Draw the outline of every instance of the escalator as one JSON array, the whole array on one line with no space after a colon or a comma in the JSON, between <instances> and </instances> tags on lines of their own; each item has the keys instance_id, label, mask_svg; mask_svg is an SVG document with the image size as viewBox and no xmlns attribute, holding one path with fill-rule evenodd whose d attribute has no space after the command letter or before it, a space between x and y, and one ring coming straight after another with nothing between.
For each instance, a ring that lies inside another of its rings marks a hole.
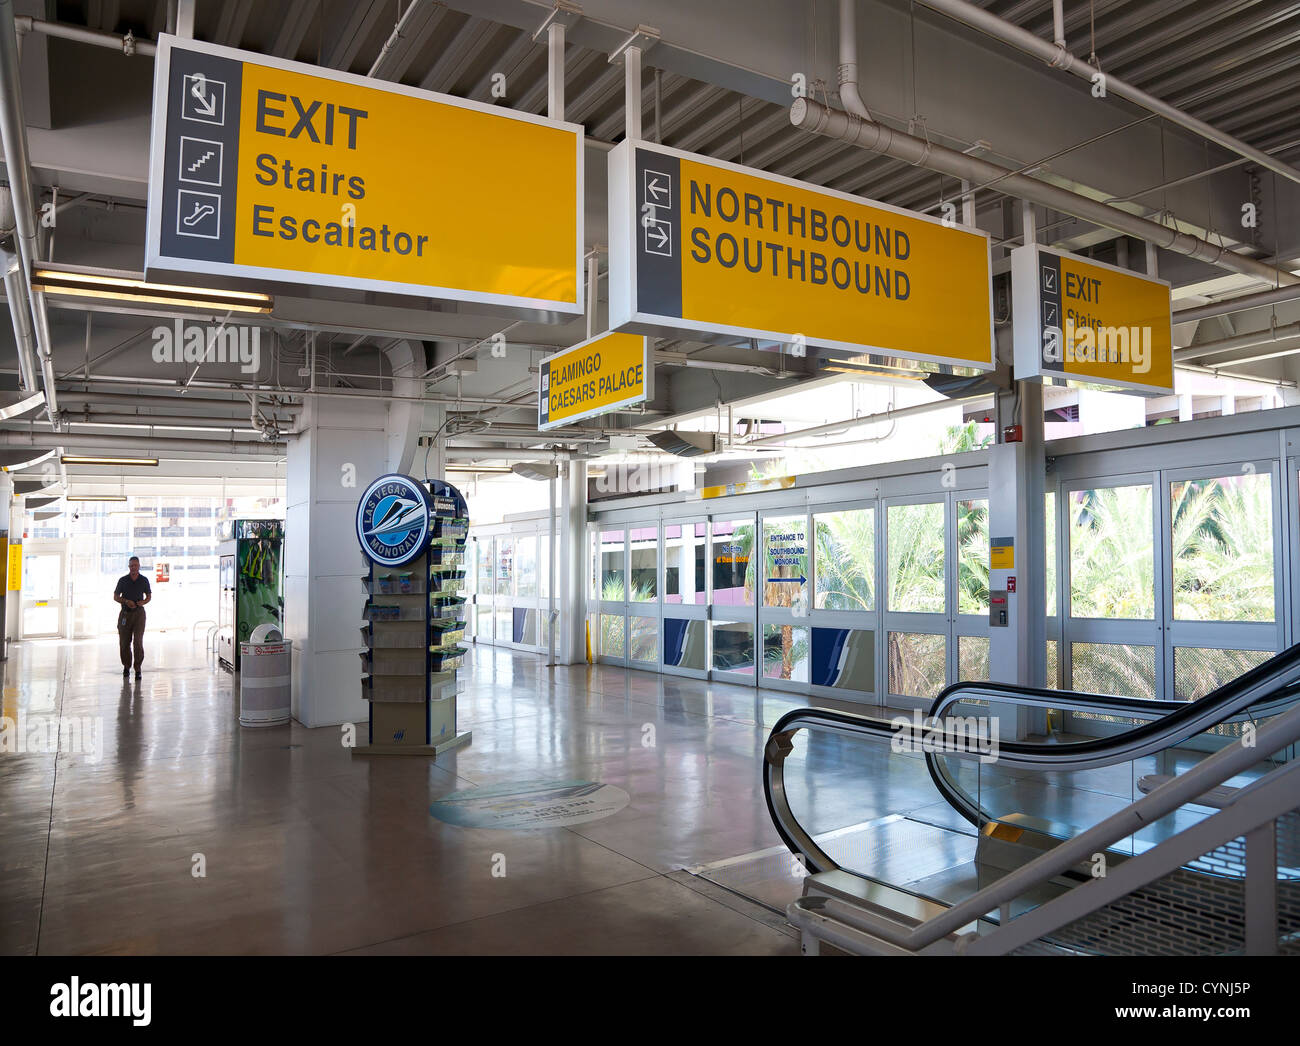
<instances>
[{"instance_id":1,"label":"escalator","mask_svg":"<svg viewBox=\"0 0 1300 1046\"><path fill-rule=\"evenodd\" d=\"M1296 705L1300 692L1300 648L1297 644L1194 702L1167 702L988 683L957 683L939 694L924 722L811 708L785 714L772 729L765 749L764 788L770 816L785 845L808 872L803 893L896 913L905 921L922 922L1128 807L1165 782ZM1215 794L1205 794L1131 833L1101 854L1063 872L1001 913L1003 919L1050 901L1097 874L1097 859L1113 869L1215 813L1225 798L1286 760L1291 748L1279 753L1260 751L1258 762ZM985 745L970 743L973 722L1042 720L1048 708L1091 719L1113 731L1102 738L1042 733L1012 740L984 736ZM1241 876L1243 869L1221 861L1200 871L1217 876Z\"/></svg>"}]
</instances>

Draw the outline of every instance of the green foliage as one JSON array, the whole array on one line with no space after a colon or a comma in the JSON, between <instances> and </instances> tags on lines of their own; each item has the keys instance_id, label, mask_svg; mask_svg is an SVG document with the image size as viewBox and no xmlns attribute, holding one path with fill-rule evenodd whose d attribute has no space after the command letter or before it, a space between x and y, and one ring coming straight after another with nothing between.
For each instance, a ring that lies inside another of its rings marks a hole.
<instances>
[{"instance_id":1,"label":"green foliage","mask_svg":"<svg viewBox=\"0 0 1300 1046\"><path fill-rule=\"evenodd\" d=\"M979 435L978 428L979 422L970 421L960 425L947 426L943 437L939 440L935 454L943 455L967 452L985 448L993 444L993 437L991 433L983 436Z\"/></svg>"},{"instance_id":2,"label":"green foliage","mask_svg":"<svg viewBox=\"0 0 1300 1046\"><path fill-rule=\"evenodd\" d=\"M819 513L815 518L815 535L817 578L816 607L820 609L869 611L875 608L875 521L873 509Z\"/></svg>"}]
</instances>

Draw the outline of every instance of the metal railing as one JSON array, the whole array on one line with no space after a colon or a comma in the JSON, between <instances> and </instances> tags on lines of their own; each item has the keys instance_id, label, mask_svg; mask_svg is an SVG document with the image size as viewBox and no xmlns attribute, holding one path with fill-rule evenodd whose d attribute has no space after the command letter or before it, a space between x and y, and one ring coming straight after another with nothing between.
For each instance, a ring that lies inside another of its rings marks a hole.
<instances>
[{"instance_id":1,"label":"metal railing","mask_svg":"<svg viewBox=\"0 0 1300 1046\"><path fill-rule=\"evenodd\" d=\"M944 951L971 954L1008 953L1047 940L1046 951L1104 951L1104 934L1081 935L1085 945L1051 944L1051 934L1099 914L1143 890L1169 889L1168 878L1185 872L1187 864L1241 838L1246 876L1231 879L1238 884L1243 925L1239 946L1221 949L1263 953L1293 949L1300 908L1290 867L1279 878L1279 852L1291 861L1297 848L1294 831L1300 786L1300 762L1284 763L1235 793L1218 813L1186 829L1115 869L1011 920L1009 913L1011 903L1151 824L1260 763L1262 759L1300 740L1300 708L1297 704L1259 729L1252 746L1237 740L1081 834L1067 840L934 917L913 926L843 901L804 897L787 907L787 917L809 942L826 941L854 952L909 954ZM1222 922L1223 905L1215 917L1215 889L1222 879L1192 868L1179 885L1182 904L1197 913L1184 925L1194 945L1194 927ZM780 742L776 733L769 742L769 768L774 747L790 746L789 731ZM988 915L1002 912L997 928L982 934ZM1151 917L1148 906L1128 915L1129 923ZM784 792L769 790L769 809ZM1286 828L1279 851L1279 820Z\"/></svg>"}]
</instances>

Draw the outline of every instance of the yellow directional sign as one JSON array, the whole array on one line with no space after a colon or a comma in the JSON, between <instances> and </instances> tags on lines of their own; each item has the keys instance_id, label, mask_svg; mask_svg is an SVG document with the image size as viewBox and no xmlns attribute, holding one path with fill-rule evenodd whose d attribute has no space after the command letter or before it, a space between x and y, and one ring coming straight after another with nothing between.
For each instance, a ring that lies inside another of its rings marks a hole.
<instances>
[{"instance_id":1,"label":"yellow directional sign","mask_svg":"<svg viewBox=\"0 0 1300 1046\"><path fill-rule=\"evenodd\" d=\"M15 540L8 543L7 560L7 591L21 591L22 567L22 540Z\"/></svg>"},{"instance_id":2,"label":"yellow directional sign","mask_svg":"<svg viewBox=\"0 0 1300 1046\"><path fill-rule=\"evenodd\" d=\"M610 152L610 323L613 328L652 334L692 334L710 340L753 339L788 344L794 352L815 345L990 369L994 362L989 237L983 232L805 183L647 143L626 141Z\"/></svg>"},{"instance_id":3,"label":"yellow directional sign","mask_svg":"<svg viewBox=\"0 0 1300 1046\"><path fill-rule=\"evenodd\" d=\"M321 284L570 313L582 312L583 128L382 81L163 35L156 60L146 262L147 270L203 273L279 282Z\"/></svg>"},{"instance_id":4,"label":"yellow directional sign","mask_svg":"<svg viewBox=\"0 0 1300 1046\"><path fill-rule=\"evenodd\" d=\"M542 360L540 366L538 428L545 431L645 401L653 397L654 370L647 337L621 333L608 333L586 341Z\"/></svg>"},{"instance_id":5,"label":"yellow directional sign","mask_svg":"<svg viewBox=\"0 0 1300 1046\"><path fill-rule=\"evenodd\" d=\"M1062 378L1149 393L1172 393L1174 385L1170 290L1167 282L1044 247L1029 244L1012 250L1012 284L1016 378Z\"/></svg>"}]
</instances>

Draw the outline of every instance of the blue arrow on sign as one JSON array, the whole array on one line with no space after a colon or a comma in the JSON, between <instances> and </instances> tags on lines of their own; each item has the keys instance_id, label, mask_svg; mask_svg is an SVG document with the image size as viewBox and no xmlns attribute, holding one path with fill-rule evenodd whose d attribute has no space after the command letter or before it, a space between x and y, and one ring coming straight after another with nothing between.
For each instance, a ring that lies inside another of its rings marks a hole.
<instances>
[{"instance_id":1,"label":"blue arrow on sign","mask_svg":"<svg viewBox=\"0 0 1300 1046\"><path fill-rule=\"evenodd\" d=\"M796 582L800 584L805 584L807 579L801 575L797 577L769 577L767 580L768 583L775 583Z\"/></svg>"}]
</instances>

